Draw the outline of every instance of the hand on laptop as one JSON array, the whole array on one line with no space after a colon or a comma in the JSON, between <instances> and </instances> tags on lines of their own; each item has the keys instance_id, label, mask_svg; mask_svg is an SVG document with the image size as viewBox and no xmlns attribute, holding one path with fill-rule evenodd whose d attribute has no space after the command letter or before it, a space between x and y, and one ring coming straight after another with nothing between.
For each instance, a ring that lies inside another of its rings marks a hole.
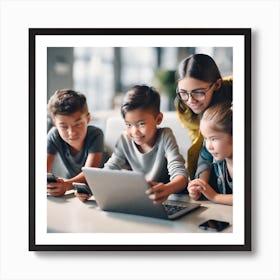
<instances>
[{"instance_id":1,"label":"hand on laptop","mask_svg":"<svg viewBox=\"0 0 280 280\"><path fill-rule=\"evenodd\" d=\"M148 181L148 184L151 185L151 188L146 191L146 193L151 200L156 204L159 204L166 200L170 194L169 190L164 183L152 181Z\"/></svg>"}]
</instances>

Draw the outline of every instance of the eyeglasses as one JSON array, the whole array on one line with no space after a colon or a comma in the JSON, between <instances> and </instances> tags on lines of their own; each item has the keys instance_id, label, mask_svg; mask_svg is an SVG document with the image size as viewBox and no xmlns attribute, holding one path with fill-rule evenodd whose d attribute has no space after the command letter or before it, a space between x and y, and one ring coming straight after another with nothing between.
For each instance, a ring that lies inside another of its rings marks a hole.
<instances>
[{"instance_id":1,"label":"eyeglasses","mask_svg":"<svg viewBox=\"0 0 280 280\"><path fill-rule=\"evenodd\" d=\"M206 89L200 88L202 89L196 89L192 91L188 92L184 90L179 91L178 86L176 89L176 93L180 99L185 100L183 101L188 101L190 97L190 96L194 99L198 101L201 101L205 99L205 97L206 93L210 90L214 83L214 82L210 84L209 87L205 88Z\"/></svg>"}]
</instances>

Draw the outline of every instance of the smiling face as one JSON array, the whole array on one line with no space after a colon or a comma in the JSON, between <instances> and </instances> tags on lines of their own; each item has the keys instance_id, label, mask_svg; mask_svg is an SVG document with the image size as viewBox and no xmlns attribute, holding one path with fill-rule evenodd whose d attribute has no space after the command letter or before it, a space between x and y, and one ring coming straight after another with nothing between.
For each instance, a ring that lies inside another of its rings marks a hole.
<instances>
[{"instance_id":1,"label":"smiling face","mask_svg":"<svg viewBox=\"0 0 280 280\"><path fill-rule=\"evenodd\" d=\"M141 109L137 109L126 112L125 116L126 130L128 137L130 137L138 147L141 152L146 152L151 150L156 140L156 135L157 127L161 122L163 117L162 113L155 115L149 110Z\"/></svg>"},{"instance_id":2,"label":"smiling face","mask_svg":"<svg viewBox=\"0 0 280 280\"><path fill-rule=\"evenodd\" d=\"M213 94L219 85L215 83L211 85L212 84L204 81L189 77L186 77L178 81L178 92L198 92L205 91L205 94L203 100L197 100L193 96L190 96L188 100L184 100L184 98L180 98L195 114L199 114L203 112L208 108L210 103L212 99ZM206 91L204 90L209 89Z\"/></svg>"},{"instance_id":3,"label":"smiling face","mask_svg":"<svg viewBox=\"0 0 280 280\"><path fill-rule=\"evenodd\" d=\"M89 123L90 119L90 114L79 111L69 115L60 115L58 114L54 117L53 122L56 127L58 130L59 134L63 140L71 146L75 151L79 151L82 149L85 137L86 137L87 129L87 124Z\"/></svg>"},{"instance_id":4,"label":"smiling face","mask_svg":"<svg viewBox=\"0 0 280 280\"><path fill-rule=\"evenodd\" d=\"M214 121L212 120L206 120L202 119L200 123L200 129L203 136L207 150L211 153L215 160L219 161L221 160L228 159L232 159L233 152L232 151L233 148L232 137L230 134L213 129L214 125Z\"/></svg>"}]
</instances>

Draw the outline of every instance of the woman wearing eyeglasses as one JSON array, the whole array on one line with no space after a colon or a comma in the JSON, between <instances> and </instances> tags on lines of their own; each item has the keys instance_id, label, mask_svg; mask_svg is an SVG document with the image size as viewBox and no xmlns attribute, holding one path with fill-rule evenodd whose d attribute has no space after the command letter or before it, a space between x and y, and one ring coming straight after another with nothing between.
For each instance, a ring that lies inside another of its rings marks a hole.
<instances>
[{"instance_id":1,"label":"woman wearing eyeglasses","mask_svg":"<svg viewBox=\"0 0 280 280\"><path fill-rule=\"evenodd\" d=\"M209 107L220 102L232 101L232 78L223 79L215 62L210 56L203 54L195 54L186 58L180 63L176 74L178 83L177 88L177 96L175 101L175 105L180 122L188 131L193 145L188 149L187 156L187 168L190 175L190 180L198 176L208 182L210 177L210 172L213 159L211 155L202 144L203 144L203 138L199 130L200 119L204 111Z\"/></svg>"}]
</instances>

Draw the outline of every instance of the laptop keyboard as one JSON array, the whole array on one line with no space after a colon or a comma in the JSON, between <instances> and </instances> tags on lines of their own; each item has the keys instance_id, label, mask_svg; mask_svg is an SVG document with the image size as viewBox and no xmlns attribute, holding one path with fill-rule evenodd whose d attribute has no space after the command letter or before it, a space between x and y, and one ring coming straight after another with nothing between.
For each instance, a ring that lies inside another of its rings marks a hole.
<instances>
[{"instance_id":1,"label":"laptop keyboard","mask_svg":"<svg viewBox=\"0 0 280 280\"><path fill-rule=\"evenodd\" d=\"M176 213L181 210L187 208L186 204L180 204L179 202L176 204L163 204L164 208L168 215L174 215L172 214Z\"/></svg>"}]
</instances>

